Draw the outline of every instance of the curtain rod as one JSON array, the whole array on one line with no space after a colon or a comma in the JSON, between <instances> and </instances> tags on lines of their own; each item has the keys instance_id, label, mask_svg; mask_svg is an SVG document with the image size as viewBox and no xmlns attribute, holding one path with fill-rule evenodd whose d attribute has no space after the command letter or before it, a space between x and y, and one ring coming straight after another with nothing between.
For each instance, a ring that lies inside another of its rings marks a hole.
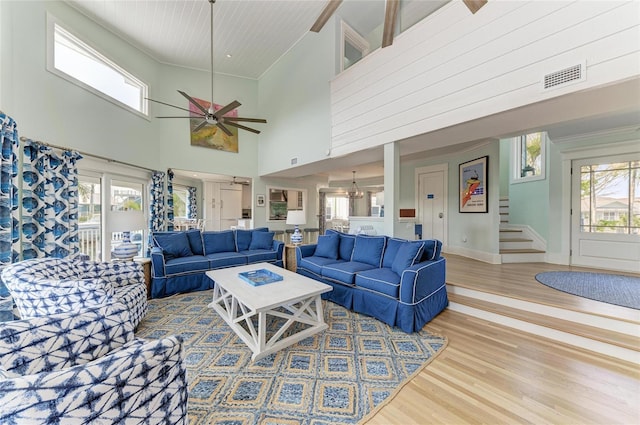
<instances>
[{"instance_id":1,"label":"curtain rod","mask_svg":"<svg viewBox=\"0 0 640 425\"><path fill-rule=\"evenodd\" d=\"M66 150L75 151L84 156L88 156L110 162L150 171L150 172L159 171L145 167L121 161L109 158L78 150L60 146L40 141L34 140L36 142L42 145L53 148L62 150ZM24 142L31 139L21 136L20 140Z\"/></svg>"}]
</instances>

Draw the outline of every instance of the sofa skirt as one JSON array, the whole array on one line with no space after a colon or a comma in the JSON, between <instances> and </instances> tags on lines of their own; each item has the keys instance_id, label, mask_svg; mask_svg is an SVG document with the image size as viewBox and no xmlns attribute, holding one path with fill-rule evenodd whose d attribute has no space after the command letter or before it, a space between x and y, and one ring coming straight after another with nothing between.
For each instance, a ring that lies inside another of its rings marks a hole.
<instances>
[{"instance_id":1,"label":"sofa skirt","mask_svg":"<svg viewBox=\"0 0 640 425\"><path fill-rule=\"evenodd\" d=\"M211 279L207 277L205 273L199 272L201 273L195 273L158 278L154 277L152 281L151 296L153 298L161 298L181 293L207 290L213 288L214 283Z\"/></svg>"}]
</instances>

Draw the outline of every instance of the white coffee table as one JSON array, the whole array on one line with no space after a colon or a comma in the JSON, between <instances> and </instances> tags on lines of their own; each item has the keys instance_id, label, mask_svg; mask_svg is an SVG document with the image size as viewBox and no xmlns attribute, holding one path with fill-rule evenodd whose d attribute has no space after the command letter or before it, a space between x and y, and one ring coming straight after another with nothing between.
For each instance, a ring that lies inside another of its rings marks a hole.
<instances>
[{"instance_id":1,"label":"white coffee table","mask_svg":"<svg viewBox=\"0 0 640 425\"><path fill-rule=\"evenodd\" d=\"M258 263L250 265L208 271L206 275L215 282L213 300L209 306L216 311L253 352L252 360L259 359L326 329L327 325L324 321L321 294L332 290L331 286L267 263ZM283 280L255 287L238 277L238 273L256 270L266 269L282 276ZM267 341L267 323L268 315L284 319L284 322ZM283 336L295 323L304 324L304 328L296 332L290 331L287 336ZM257 315L257 330L253 319Z\"/></svg>"}]
</instances>

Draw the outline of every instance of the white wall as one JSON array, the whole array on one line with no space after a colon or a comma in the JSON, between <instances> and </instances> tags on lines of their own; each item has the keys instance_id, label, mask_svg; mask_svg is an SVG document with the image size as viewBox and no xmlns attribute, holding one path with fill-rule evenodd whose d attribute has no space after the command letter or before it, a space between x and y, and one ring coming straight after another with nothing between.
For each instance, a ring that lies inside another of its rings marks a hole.
<instances>
[{"instance_id":1,"label":"white wall","mask_svg":"<svg viewBox=\"0 0 640 425\"><path fill-rule=\"evenodd\" d=\"M490 1L475 16L470 13L462 2L454 0L395 39L392 47L375 51L335 78L331 85L332 155L340 155L418 135L570 93L640 76L639 2L601 1L554 2ZM541 83L544 75L573 65L585 60L587 65L586 81L542 92ZM533 116L530 125L543 125ZM563 111L558 111L557 119L562 120Z\"/></svg>"},{"instance_id":2,"label":"white wall","mask_svg":"<svg viewBox=\"0 0 640 425\"><path fill-rule=\"evenodd\" d=\"M259 110L269 122L260 136L259 161L260 176L292 167L291 158L297 158L297 166L326 158L331 136L330 125L329 81L334 75L334 20L330 20L320 33L308 33L259 79Z\"/></svg>"}]
</instances>

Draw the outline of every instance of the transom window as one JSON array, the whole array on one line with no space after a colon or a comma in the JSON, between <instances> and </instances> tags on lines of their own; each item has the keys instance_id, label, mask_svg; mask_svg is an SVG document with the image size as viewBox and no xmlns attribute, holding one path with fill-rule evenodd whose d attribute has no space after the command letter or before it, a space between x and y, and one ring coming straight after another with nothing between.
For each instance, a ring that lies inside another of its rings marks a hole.
<instances>
[{"instance_id":1,"label":"transom window","mask_svg":"<svg viewBox=\"0 0 640 425\"><path fill-rule=\"evenodd\" d=\"M146 99L148 92L148 85L144 83L61 26L53 17L48 15L48 36L47 69L51 72L101 97L127 109L146 116L148 112L148 104Z\"/></svg>"}]
</instances>

